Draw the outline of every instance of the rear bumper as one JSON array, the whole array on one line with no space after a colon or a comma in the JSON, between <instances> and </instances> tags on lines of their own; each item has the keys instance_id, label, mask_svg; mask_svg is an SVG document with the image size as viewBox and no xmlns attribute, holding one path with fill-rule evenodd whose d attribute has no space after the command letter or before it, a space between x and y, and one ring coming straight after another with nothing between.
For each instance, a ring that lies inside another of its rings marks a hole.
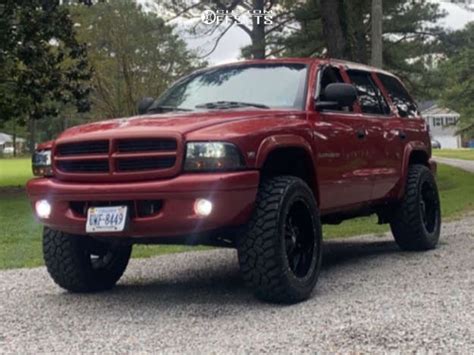
<instances>
[{"instance_id":1,"label":"rear bumper","mask_svg":"<svg viewBox=\"0 0 474 355\"><path fill-rule=\"evenodd\" d=\"M161 200L163 204L159 212L152 216L132 218L125 232L107 234L101 233L96 236L130 238L153 238L194 235L225 228L243 225L247 222L251 215L257 191L259 180L259 171L246 171L242 172L202 174L186 174L167 180L127 183L97 183L65 182L54 179L42 178L30 180L27 185L27 191L33 206L40 199L47 199L53 207L49 219L40 219L40 222L51 228L73 234L86 235L85 229L86 217L78 214L71 208L70 201L88 201ZM204 217L197 216L194 211L194 203L197 198L205 198L211 200L214 206L211 215Z\"/></svg>"}]
</instances>

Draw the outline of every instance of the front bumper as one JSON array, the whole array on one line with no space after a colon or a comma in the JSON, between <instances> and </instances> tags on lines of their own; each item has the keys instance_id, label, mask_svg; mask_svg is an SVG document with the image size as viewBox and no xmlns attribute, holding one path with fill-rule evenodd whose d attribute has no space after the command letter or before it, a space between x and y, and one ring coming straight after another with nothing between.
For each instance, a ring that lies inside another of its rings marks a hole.
<instances>
[{"instance_id":1,"label":"front bumper","mask_svg":"<svg viewBox=\"0 0 474 355\"><path fill-rule=\"evenodd\" d=\"M144 217L133 217L124 232L116 233L101 233L96 236L139 238L154 238L195 235L225 228L241 226L247 222L251 215L259 183L259 171L246 171L241 172L198 174L184 174L172 179L142 182L124 183L96 183L66 182L51 178L39 178L30 180L27 185L27 191L33 207L38 200L45 199L49 201L52 206L51 215L46 219L40 219L40 222L51 228L73 234L85 235L86 216L77 214L71 207L71 201L112 201L162 200L162 206L159 212L155 215ZM206 217L197 216L194 211L194 203L197 198L205 198L211 200L214 206L211 214Z\"/></svg>"}]
</instances>

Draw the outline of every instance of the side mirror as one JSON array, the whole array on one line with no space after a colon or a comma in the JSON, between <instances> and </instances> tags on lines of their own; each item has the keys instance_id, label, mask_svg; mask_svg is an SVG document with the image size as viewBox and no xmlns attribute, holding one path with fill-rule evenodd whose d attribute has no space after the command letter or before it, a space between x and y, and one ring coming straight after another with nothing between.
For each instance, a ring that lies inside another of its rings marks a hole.
<instances>
[{"instance_id":1,"label":"side mirror","mask_svg":"<svg viewBox=\"0 0 474 355\"><path fill-rule=\"evenodd\" d=\"M143 115L147 113L148 110L152 105L155 101L155 99L151 97L145 97L141 99L138 104L138 113L139 115Z\"/></svg>"},{"instance_id":2,"label":"side mirror","mask_svg":"<svg viewBox=\"0 0 474 355\"><path fill-rule=\"evenodd\" d=\"M316 102L316 107L322 109L327 108L331 108L348 107L352 106L357 99L357 92L355 88L352 84L342 83L332 83L327 86L321 96L325 100Z\"/></svg>"}]
</instances>

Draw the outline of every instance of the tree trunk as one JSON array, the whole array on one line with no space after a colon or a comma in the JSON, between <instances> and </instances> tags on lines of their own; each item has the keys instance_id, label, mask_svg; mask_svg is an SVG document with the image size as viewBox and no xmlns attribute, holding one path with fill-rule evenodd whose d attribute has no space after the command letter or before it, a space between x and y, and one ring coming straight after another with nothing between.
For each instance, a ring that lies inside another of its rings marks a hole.
<instances>
[{"instance_id":1,"label":"tree trunk","mask_svg":"<svg viewBox=\"0 0 474 355\"><path fill-rule=\"evenodd\" d=\"M36 140L36 121L35 119L30 117L29 120L28 124L29 128L29 151L32 155L33 154L35 150Z\"/></svg>"},{"instance_id":2,"label":"tree trunk","mask_svg":"<svg viewBox=\"0 0 474 355\"><path fill-rule=\"evenodd\" d=\"M265 26L263 17L252 17L252 37L251 35L252 41L252 57L255 59L265 59L266 55L266 49ZM264 14L264 0L254 0L254 10L260 11L260 13Z\"/></svg>"},{"instance_id":3,"label":"tree trunk","mask_svg":"<svg viewBox=\"0 0 474 355\"><path fill-rule=\"evenodd\" d=\"M364 22L364 18L366 14L366 0L352 0L344 2L344 9L346 40L347 53L346 58L353 61L361 63L368 64L369 60L368 55L368 43L366 33L366 25Z\"/></svg>"},{"instance_id":4,"label":"tree trunk","mask_svg":"<svg viewBox=\"0 0 474 355\"><path fill-rule=\"evenodd\" d=\"M382 49L382 27L383 9L382 0L372 0L371 23L372 21L372 34L371 38L372 42L371 57L371 65L381 68L383 64Z\"/></svg>"},{"instance_id":5,"label":"tree trunk","mask_svg":"<svg viewBox=\"0 0 474 355\"><path fill-rule=\"evenodd\" d=\"M332 58L345 59L346 57L346 42L343 29L341 23L341 17L343 9L343 5L342 0L320 0L320 6L323 28L323 33L326 40L327 51L328 56Z\"/></svg>"},{"instance_id":6,"label":"tree trunk","mask_svg":"<svg viewBox=\"0 0 474 355\"><path fill-rule=\"evenodd\" d=\"M12 136L13 146L13 156L15 157L17 156L16 141L16 121L14 118L13 123L13 132Z\"/></svg>"}]
</instances>

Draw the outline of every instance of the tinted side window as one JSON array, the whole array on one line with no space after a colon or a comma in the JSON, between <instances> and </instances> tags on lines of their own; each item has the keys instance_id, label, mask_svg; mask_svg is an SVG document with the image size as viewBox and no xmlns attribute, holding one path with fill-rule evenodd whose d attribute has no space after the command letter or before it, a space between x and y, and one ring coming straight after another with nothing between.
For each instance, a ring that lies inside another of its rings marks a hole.
<instances>
[{"instance_id":1,"label":"tinted side window","mask_svg":"<svg viewBox=\"0 0 474 355\"><path fill-rule=\"evenodd\" d=\"M356 87L358 94L358 99L363 113L376 114L386 115L390 113L390 109L382 94L380 90L373 81L368 72L358 71L349 71L348 73L351 80Z\"/></svg>"},{"instance_id":2,"label":"tinted side window","mask_svg":"<svg viewBox=\"0 0 474 355\"><path fill-rule=\"evenodd\" d=\"M329 84L336 83L342 83L344 82L339 69L334 67L328 67L323 70L320 80L319 87L320 92L318 100L322 101L326 101L326 98L324 96L324 90ZM331 111L352 111L352 107L345 108L331 109Z\"/></svg>"},{"instance_id":3,"label":"tinted side window","mask_svg":"<svg viewBox=\"0 0 474 355\"><path fill-rule=\"evenodd\" d=\"M410 118L418 116L418 111L417 106L401 83L395 78L387 75L381 74L377 74L380 80L388 92L390 98L393 102L397 108L401 117L408 117Z\"/></svg>"}]
</instances>

